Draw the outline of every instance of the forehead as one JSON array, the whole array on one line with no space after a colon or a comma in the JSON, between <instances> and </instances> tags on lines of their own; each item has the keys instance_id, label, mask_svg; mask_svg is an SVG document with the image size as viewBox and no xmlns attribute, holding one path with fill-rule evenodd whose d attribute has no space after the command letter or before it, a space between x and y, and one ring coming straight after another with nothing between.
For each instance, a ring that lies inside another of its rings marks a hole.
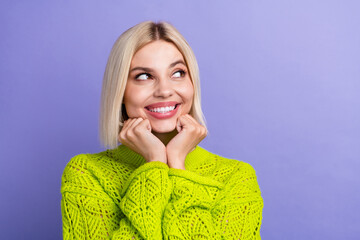
<instances>
[{"instance_id":1,"label":"forehead","mask_svg":"<svg viewBox=\"0 0 360 240\"><path fill-rule=\"evenodd\" d=\"M184 60L183 56L176 46L172 43L161 40L157 40L146 45L139 49L134 55L131 62L131 67L135 67L138 65L145 65L149 67L165 64L163 65L168 65L173 62L179 60Z\"/></svg>"}]
</instances>

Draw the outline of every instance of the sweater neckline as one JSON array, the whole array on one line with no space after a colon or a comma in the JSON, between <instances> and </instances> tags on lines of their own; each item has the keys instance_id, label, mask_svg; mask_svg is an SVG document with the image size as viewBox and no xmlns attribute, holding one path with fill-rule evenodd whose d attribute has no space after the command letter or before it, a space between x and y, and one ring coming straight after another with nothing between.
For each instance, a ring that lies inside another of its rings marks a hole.
<instances>
[{"instance_id":1,"label":"sweater neckline","mask_svg":"<svg viewBox=\"0 0 360 240\"><path fill-rule=\"evenodd\" d=\"M146 163L146 160L139 154L135 152L126 146L121 144L117 148L113 149L115 150L115 155L119 157L122 161L135 166L136 167L138 167ZM196 145L195 149L190 152L187 156L185 160L185 169L188 170L192 170L196 168L208 159L210 152L203 148L198 145Z\"/></svg>"}]
</instances>

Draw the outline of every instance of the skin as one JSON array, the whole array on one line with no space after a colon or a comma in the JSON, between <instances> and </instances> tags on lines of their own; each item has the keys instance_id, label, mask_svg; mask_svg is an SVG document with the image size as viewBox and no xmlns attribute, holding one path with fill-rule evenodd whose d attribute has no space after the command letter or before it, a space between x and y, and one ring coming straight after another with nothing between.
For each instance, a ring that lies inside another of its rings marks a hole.
<instances>
[{"instance_id":1,"label":"skin","mask_svg":"<svg viewBox=\"0 0 360 240\"><path fill-rule=\"evenodd\" d=\"M158 161L168 164L169 167L181 169L185 170L185 158L196 146L200 142L206 137L207 133L205 127L198 123L189 113L193 103L194 90L184 58L174 44L161 40L157 40L146 45L137 51L133 57L131 62L129 76L126 87L123 101L129 119L124 122L124 126L119 134L119 141L144 157L147 162ZM159 102L167 102L174 101L181 103L177 112L173 117L165 119L158 119L153 117L147 113L145 106Z\"/></svg>"}]
</instances>

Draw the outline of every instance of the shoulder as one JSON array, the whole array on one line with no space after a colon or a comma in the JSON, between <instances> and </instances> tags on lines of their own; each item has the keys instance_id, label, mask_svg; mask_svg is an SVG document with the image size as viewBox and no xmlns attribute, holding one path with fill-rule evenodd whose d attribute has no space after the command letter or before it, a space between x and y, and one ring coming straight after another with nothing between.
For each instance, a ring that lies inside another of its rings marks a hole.
<instances>
[{"instance_id":1,"label":"shoulder","mask_svg":"<svg viewBox=\"0 0 360 240\"><path fill-rule=\"evenodd\" d=\"M71 179L76 177L77 176L82 176L79 174L84 174L88 169L88 159L87 154L79 154L74 156L70 159L70 160L66 165L63 172L62 179L64 181L68 181Z\"/></svg>"},{"instance_id":2,"label":"shoulder","mask_svg":"<svg viewBox=\"0 0 360 240\"><path fill-rule=\"evenodd\" d=\"M253 166L246 162L233 159L224 158L223 161L226 166L228 164L232 166L231 171L227 180L225 183L228 194L246 199L251 198L257 198L261 196L261 192L258 183L255 168L254 170Z\"/></svg>"},{"instance_id":3,"label":"shoulder","mask_svg":"<svg viewBox=\"0 0 360 240\"><path fill-rule=\"evenodd\" d=\"M100 170L101 166L104 165L110 165L112 159L105 155L103 151L99 153L84 153L78 154L72 157L68 163L67 163L63 173L63 177L64 176L70 175L71 176L76 173L83 173L91 171L89 172L95 173Z\"/></svg>"},{"instance_id":4,"label":"shoulder","mask_svg":"<svg viewBox=\"0 0 360 240\"><path fill-rule=\"evenodd\" d=\"M107 175L115 173L117 174L126 173L129 171L122 171L133 167L115 156L112 150L108 150L97 153L83 153L73 156L67 164L64 170L63 174L71 173L75 171L86 172L90 172L94 174L103 174Z\"/></svg>"},{"instance_id":5,"label":"shoulder","mask_svg":"<svg viewBox=\"0 0 360 240\"><path fill-rule=\"evenodd\" d=\"M61 193L70 192L94 196L104 195L104 189L107 195L111 195L118 196L117 192L121 192L121 187L132 172L131 166L125 164L107 153L109 152L107 151L96 153L82 153L72 157L64 169L61 180Z\"/></svg>"},{"instance_id":6,"label":"shoulder","mask_svg":"<svg viewBox=\"0 0 360 240\"><path fill-rule=\"evenodd\" d=\"M252 165L246 162L235 159L219 156L219 168L223 168L228 169L229 172L231 172L231 177L242 178L256 177L256 173L255 170Z\"/></svg>"},{"instance_id":7,"label":"shoulder","mask_svg":"<svg viewBox=\"0 0 360 240\"><path fill-rule=\"evenodd\" d=\"M246 162L237 160L237 159L228 158L215 154L214 154L213 158L217 158L217 166L214 174L216 177L221 179L224 185L223 198L233 198L234 202L254 200L262 201L260 188L258 184L255 168L250 164Z\"/></svg>"},{"instance_id":8,"label":"shoulder","mask_svg":"<svg viewBox=\"0 0 360 240\"><path fill-rule=\"evenodd\" d=\"M198 167L197 171L203 172L203 175L207 175L209 174L213 175L215 179L221 182L226 183L230 178L249 177L257 177L254 169L249 163L235 159L222 156L209 151L204 149L204 150L208 152L206 161L204 161L202 165Z\"/></svg>"}]
</instances>

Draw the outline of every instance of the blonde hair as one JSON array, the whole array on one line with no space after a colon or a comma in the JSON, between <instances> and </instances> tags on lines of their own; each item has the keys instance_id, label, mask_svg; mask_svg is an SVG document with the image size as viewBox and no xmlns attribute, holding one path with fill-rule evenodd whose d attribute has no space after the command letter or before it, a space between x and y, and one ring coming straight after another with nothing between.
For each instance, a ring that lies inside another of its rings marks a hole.
<instances>
[{"instance_id":1,"label":"blonde hair","mask_svg":"<svg viewBox=\"0 0 360 240\"><path fill-rule=\"evenodd\" d=\"M107 63L104 75L101 94L100 113L99 125L100 139L101 144L106 148L114 148L118 146L118 135L122 129L123 123L128 117L123 103L122 102L128 78L130 65L132 58L137 51L145 45L156 40L164 40L173 43L183 55L194 87L194 93L193 104L189 114L193 117L206 128L205 118L202 111L201 106L200 83L198 65L194 54L191 48L183 36L179 33L175 27L168 23L164 22L155 23L151 21L147 21L138 24L124 32L116 41L113 46Z\"/></svg>"}]
</instances>

